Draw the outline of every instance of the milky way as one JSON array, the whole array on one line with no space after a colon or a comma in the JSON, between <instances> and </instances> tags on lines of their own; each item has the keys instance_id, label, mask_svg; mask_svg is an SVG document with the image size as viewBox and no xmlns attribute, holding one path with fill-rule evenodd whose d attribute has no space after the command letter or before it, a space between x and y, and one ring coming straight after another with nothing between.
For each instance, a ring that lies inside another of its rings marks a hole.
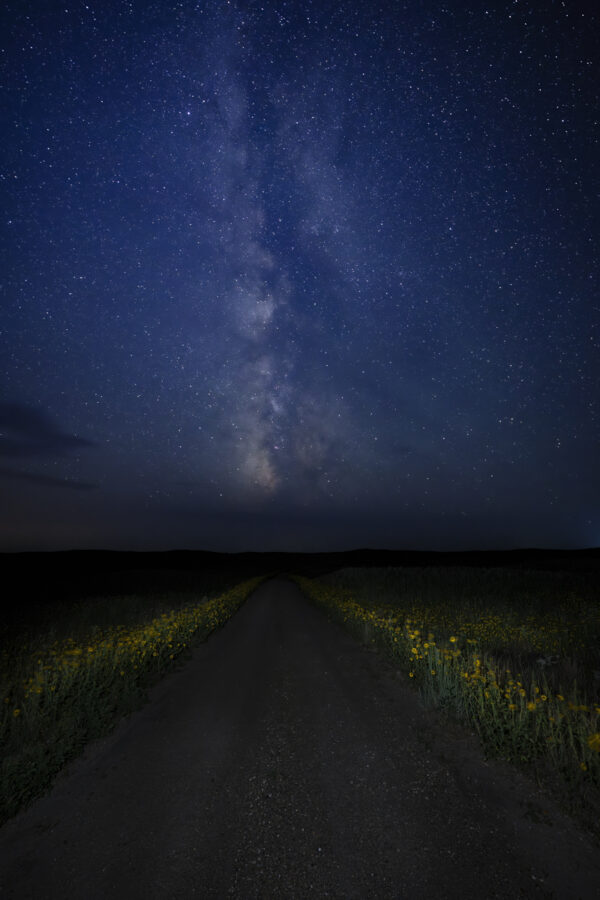
<instances>
[{"instance_id":1,"label":"milky way","mask_svg":"<svg viewBox=\"0 0 600 900\"><path fill-rule=\"evenodd\" d=\"M2 79L6 101L2 148L2 244L0 470L2 550L74 547L328 550L364 545L432 549L597 545L600 532L598 458L598 201L599 191L598 16L576 5L556 3L455 4L92 2L61 5L7 3L2 14Z\"/></svg>"}]
</instances>

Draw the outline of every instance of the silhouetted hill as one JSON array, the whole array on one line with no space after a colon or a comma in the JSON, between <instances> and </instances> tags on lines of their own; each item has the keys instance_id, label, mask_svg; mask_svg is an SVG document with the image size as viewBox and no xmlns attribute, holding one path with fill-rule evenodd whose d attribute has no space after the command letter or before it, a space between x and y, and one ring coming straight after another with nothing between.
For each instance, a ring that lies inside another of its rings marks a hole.
<instances>
[{"instance_id":1,"label":"silhouetted hill","mask_svg":"<svg viewBox=\"0 0 600 900\"><path fill-rule=\"evenodd\" d=\"M294 572L314 576L346 567L435 566L516 567L520 568L588 572L600 571L600 548L573 550L524 549L503 551L444 552L388 550L362 548L350 551L317 553L253 552L232 554L191 550L175 550L160 552L81 550L58 552L32 552L0 554L0 572L4 585L15 579L22 593L38 590L41 595L55 595L57 591L96 593L115 590L133 590L136 582L147 582L154 590L160 587L178 589L182 583L193 584L195 576L212 574L224 577L242 578L265 573L281 574Z\"/></svg>"},{"instance_id":2,"label":"silhouetted hill","mask_svg":"<svg viewBox=\"0 0 600 900\"><path fill-rule=\"evenodd\" d=\"M60 552L32 552L0 554L0 575L2 579L4 601L0 631L23 625L42 606L46 609L55 604L68 605L89 597L115 597L134 594L145 596L184 591L196 592L200 595L223 590L237 581L260 574L302 574L313 577L347 567L450 566L503 567L588 573L594 581L600 570L600 549L572 550L527 549L496 552L414 552L363 548L345 552L317 553L244 553L230 554L205 551L177 550L161 552L129 552L90 550L79 550Z\"/></svg>"}]
</instances>

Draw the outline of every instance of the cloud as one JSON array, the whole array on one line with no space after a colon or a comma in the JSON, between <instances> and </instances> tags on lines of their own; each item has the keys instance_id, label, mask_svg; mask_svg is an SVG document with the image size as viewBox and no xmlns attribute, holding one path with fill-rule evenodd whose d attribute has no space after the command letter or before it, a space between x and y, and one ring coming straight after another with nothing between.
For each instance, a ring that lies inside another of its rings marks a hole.
<instances>
[{"instance_id":1,"label":"cloud","mask_svg":"<svg viewBox=\"0 0 600 900\"><path fill-rule=\"evenodd\" d=\"M96 484L34 473L21 471L15 471L4 467L0 467L0 477L15 479L43 486L57 487L80 491L92 490L97 488Z\"/></svg>"},{"instance_id":2,"label":"cloud","mask_svg":"<svg viewBox=\"0 0 600 900\"><path fill-rule=\"evenodd\" d=\"M95 445L90 441L61 431L43 411L27 405L0 403L0 457L13 458L61 456L71 451L75 451Z\"/></svg>"}]
</instances>

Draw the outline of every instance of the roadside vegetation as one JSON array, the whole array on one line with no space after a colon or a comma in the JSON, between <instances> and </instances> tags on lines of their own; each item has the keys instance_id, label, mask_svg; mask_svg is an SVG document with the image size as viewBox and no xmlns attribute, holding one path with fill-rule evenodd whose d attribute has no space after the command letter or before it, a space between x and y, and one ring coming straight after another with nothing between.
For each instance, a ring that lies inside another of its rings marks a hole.
<instances>
[{"instance_id":1,"label":"roadside vegetation","mask_svg":"<svg viewBox=\"0 0 600 900\"><path fill-rule=\"evenodd\" d=\"M512 570L452 568L390 569L345 569L317 579L295 578L307 596L359 639L386 653L416 687L424 701L477 731L487 758L501 758L515 765L551 792L566 810L600 838L600 598L593 577L563 573L525 572Z\"/></svg>"},{"instance_id":2,"label":"roadside vegetation","mask_svg":"<svg viewBox=\"0 0 600 900\"><path fill-rule=\"evenodd\" d=\"M120 719L145 703L149 687L190 653L190 648L206 638L229 619L263 579L258 577L240 583L223 592L201 597L196 593L99 598L93 597L58 610L52 605L27 621L24 627L3 632L0 672L0 825L48 789L57 773L92 740L110 732Z\"/></svg>"}]
</instances>

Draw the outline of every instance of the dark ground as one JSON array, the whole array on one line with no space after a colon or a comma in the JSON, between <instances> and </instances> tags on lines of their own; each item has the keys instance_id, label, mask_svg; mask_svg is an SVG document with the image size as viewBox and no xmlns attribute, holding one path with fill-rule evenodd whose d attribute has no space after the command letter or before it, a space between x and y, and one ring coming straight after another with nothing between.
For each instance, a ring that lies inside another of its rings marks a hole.
<instances>
[{"instance_id":1,"label":"dark ground","mask_svg":"<svg viewBox=\"0 0 600 900\"><path fill-rule=\"evenodd\" d=\"M152 688L148 705L122 721L113 734L93 744L59 777L51 793L0 829L0 897L48 900L127 898L345 898L507 898L529 897L596 898L600 881L600 849L519 774L500 763L485 762L474 734L442 723L382 658L356 642L310 605L291 582L277 578L261 586L224 628L194 650L190 662Z\"/></svg>"},{"instance_id":2,"label":"dark ground","mask_svg":"<svg viewBox=\"0 0 600 900\"><path fill-rule=\"evenodd\" d=\"M53 604L77 603L84 597L107 597L126 594L149 595L159 592L197 590L204 592L225 590L229 586L256 575L293 573L314 577L346 567L425 566L459 566L568 572L586 579L596 591L600 574L600 548L577 550L524 549L505 551L444 552L380 550L367 548L342 552L308 553L245 553L229 554L204 551L186 551L144 552L85 550L58 552L0 553L0 584L17 585L18 591L5 593L0 620L0 639L3 631L20 630L24 622L51 617Z\"/></svg>"},{"instance_id":3,"label":"dark ground","mask_svg":"<svg viewBox=\"0 0 600 900\"><path fill-rule=\"evenodd\" d=\"M502 567L600 573L600 548L570 550L534 548L503 551L478 551L450 552L383 550L365 548L348 551L315 553L241 553L229 554L204 551L178 550L158 552L79 550L46 553L42 552L0 553L0 572L5 577L14 577L37 586L46 592L53 587L71 592L86 589L96 580L99 588L116 586L127 572L173 571L227 573L244 577L270 572L277 574L292 572L313 577L345 567L424 566L453 566Z\"/></svg>"}]
</instances>

